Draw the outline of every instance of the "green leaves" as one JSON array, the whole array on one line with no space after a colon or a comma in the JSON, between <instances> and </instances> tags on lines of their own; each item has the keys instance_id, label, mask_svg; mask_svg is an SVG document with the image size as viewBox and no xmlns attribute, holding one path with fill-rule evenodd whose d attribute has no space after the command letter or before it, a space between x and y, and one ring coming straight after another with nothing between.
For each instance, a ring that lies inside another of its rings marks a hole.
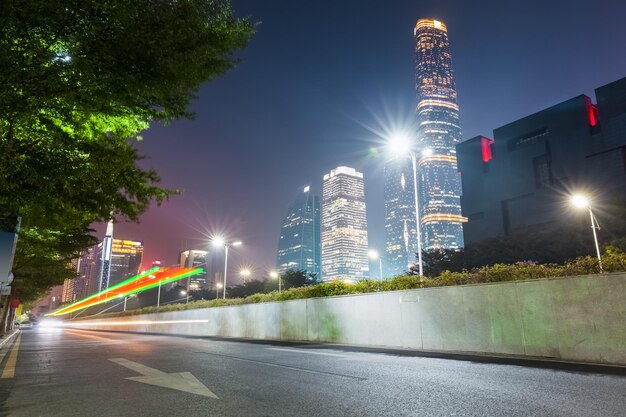
<instances>
[{"instance_id":1,"label":"green leaves","mask_svg":"<svg viewBox=\"0 0 626 417\"><path fill-rule=\"evenodd\" d=\"M25 274L18 281L21 288L30 288L35 271L28 258L44 252L55 255L41 263L42 285L59 284L67 274L67 259L75 255L80 233L88 236L89 224L116 216L136 220L154 201L158 204L177 192L158 187L159 177L155 171L142 169L138 163L141 157L131 143L155 121L166 122L189 115L187 107L200 85L224 73L235 65L234 52L246 45L254 30L250 20L235 18L227 0L109 0L102 2L82 0L3 0L0 4L0 168L0 212L23 217L23 228L18 240L18 269ZM69 247L63 237L66 233L77 238Z\"/></svg>"}]
</instances>

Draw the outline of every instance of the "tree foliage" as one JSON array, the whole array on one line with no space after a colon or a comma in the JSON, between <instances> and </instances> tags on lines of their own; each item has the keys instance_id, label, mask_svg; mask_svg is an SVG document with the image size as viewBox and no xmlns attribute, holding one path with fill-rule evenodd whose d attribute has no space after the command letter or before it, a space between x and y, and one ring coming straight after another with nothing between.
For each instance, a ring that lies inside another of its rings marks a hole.
<instances>
[{"instance_id":1,"label":"tree foliage","mask_svg":"<svg viewBox=\"0 0 626 417\"><path fill-rule=\"evenodd\" d=\"M110 0L98 2L83 0L3 0L0 4L0 185L0 215L21 216L22 224L14 273L23 297L31 297L48 286L60 283L67 274L67 261L93 240L88 237L90 224L117 216L135 220L155 201L160 203L174 192L158 187L159 177L155 171L143 169L137 164L141 158L132 142L155 121L164 123L191 115L186 109L200 85L224 73L237 63L233 53L246 45L255 28L248 19L236 19L227 0Z\"/></svg>"}]
</instances>

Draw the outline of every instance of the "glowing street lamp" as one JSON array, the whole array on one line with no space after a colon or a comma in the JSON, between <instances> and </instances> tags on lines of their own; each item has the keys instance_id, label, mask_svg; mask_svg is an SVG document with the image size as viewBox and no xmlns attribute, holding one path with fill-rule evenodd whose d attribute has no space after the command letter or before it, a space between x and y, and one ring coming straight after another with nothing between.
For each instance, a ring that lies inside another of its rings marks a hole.
<instances>
[{"instance_id":1,"label":"glowing street lamp","mask_svg":"<svg viewBox=\"0 0 626 417\"><path fill-rule=\"evenodd\" d=\"M374 250L369 250L368 255L371 260L378 260L379 262L379 280L383 281L382 280L383 278L382 265L382 259L379 254L378 251Z\"/></svg>"},{"instance_id":2,"label":"glowing street lamp","mask_svg":"<svg viewBox=\"0 0 626 417\"><path fill-rule=\"evenodd\" d=\"M238 246L242 245L242 241L228 242L221 236L217 236L212 239L211 244L215 247L223 247L225 252L224 274L223 285L223 298L226 299L226 288L227 276L228 256L229 248Z\"/></svg>"},{"instance_id":3,"label":"glowing street lamp","mask_svg":"<svg viewBox=\"0 0 626 417\"><path fill-rule=\"evenodd\" d=\"M592 211L591 206L590 200L584 195L576 194L571 197L571 202L575 207L583 209L588 209L590 217L596 251L597 257L598 259L600 272L602 273L603 271L601 256L596 230L596 229L600 229L599 225Z\"/></svg>"},{"instance_id":4,"label":"glowing street lamp","mask_svg":"<svg viewBox=\"0 0 626 417\"><path fill-rule=\"evenodd\" d=\"M219 298L219 290L224 287L222 283L217 283L216 286L216 299Z\"/></svg>"},{"instance_id":5,"label":"glowing street lamp","mask_svg":"<svg viewBox=\"0 0 626 417\"><path fill-rule=\"evenodd\" d=\"M394 155L399 156L409 156L412 160L414 192L415 214L417 241L418 267L419 275L423 277L422 245L421 238L421 224L419 214L418 189L417 176L417 158L415 153L412 148L411 141L408 135L401 133L396 133L389 138L389 148ZM422 156L428 157L432 155L433 153L432 149L426 149L422 151Z\"/></svg>"},{"instance_id":6,"label":"glowing street lamp","mask_svg":"<svg viewBox=\"0 0 626 417\"><path fill-rule=\"evenodd\" d=\"M187 303L188 305L190 296L187 290L181 290L180 293L182 296L186 296L186 305Z\"/></svg>"},{"instance_id":7,"label":"glowing street lamp","mask_svg":"<svg viewBox=\"0 0 626 417\"><path fill-rule=\"evenodd\" d=\"M279 273L276 271L270 271L269 274L270 278L274 279L278 279L279 288L279 292L283 291L282 290L282 280Z\"/></svg>"},{"instance_id":8,"label":"glowing street lamp","mask_svg":"<svg viewBox=\"0 0 626 417\"><path fill-rule=\"evenodd\" d=\"M251 270L247 268L244 268L240 270L240 274L245 283L245 281L251 274Z\"/></svg>"}]
</instances>

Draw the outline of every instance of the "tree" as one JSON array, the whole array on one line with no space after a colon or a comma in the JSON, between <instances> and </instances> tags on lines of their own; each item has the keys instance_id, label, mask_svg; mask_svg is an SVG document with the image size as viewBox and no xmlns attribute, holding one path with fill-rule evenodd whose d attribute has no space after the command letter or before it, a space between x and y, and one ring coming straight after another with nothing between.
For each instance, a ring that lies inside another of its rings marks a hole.
<instances>
[{"instance_id":1,"label":"tree","mask_svg":"<svg viewBox=\"0 0 626 417\"><path fill-rule=\"evenodd\" d=\"M284 289L302 287L316 284L318 281L315 273L308 274L306 270L296 269L290 269L281 274L282 284Z\"/></svg>"},{"instance_id":2,"label":"tree","mask_svg":"<svg viewBox=\"0 0 626 417\"><path fill-rule=\"evenodd\" d=\"M175 192L158 187L159 177L155 171L139 168L141 157L131 143L154 122L167 123L175 119L192 116L186 109L200 85L224 73L237 63L232 53L246 45L255 30L249 19L236 19L228 0L110 0L103 2L79 0L4 0L0 4L0 169L0 217L22 217L14 268L15 288L24 299L33 298L70 275L69 260L94 241L90 234L89 224L118 217L135 220L154 202L160 203Z\"/></svg>"}]
</instances>

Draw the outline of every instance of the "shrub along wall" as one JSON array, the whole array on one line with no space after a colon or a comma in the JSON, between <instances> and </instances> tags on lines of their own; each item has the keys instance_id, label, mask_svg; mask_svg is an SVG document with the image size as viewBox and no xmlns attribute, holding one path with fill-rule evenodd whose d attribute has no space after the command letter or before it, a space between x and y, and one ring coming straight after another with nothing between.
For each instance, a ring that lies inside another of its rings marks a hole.
<instances>
[{"instance_id":1,"label":"shrub along wall","mask_svg":"<svg viewBox=\"0 0 626 417\"><path fill-rule=\"evenodd\" d=\"M243 298L235 298L193 301L186 304L174 304L164 305L159 308L149 307L118 313L103 314L98 317L125 316L158 312L178 311L191 309L271 302L344 295L448 286L526 280L553 277L559 277L595 274L600 272L597 259L592 257L582 257L562 265L546 264L541 265L531 262L521 262L514 264L499 264L474 269L470 271L456 272L447 271L436 277L432 278L415 276L400 276L382 281L376 280L367 280L352 284L346 284L342 282L324 283L305 287L289 289L281 292L275 291L268 293L256 294ZM609 249L603 256L603 268L605 272L619 272L626 271L626 254Z\"/></svg>"}]
</instances>

